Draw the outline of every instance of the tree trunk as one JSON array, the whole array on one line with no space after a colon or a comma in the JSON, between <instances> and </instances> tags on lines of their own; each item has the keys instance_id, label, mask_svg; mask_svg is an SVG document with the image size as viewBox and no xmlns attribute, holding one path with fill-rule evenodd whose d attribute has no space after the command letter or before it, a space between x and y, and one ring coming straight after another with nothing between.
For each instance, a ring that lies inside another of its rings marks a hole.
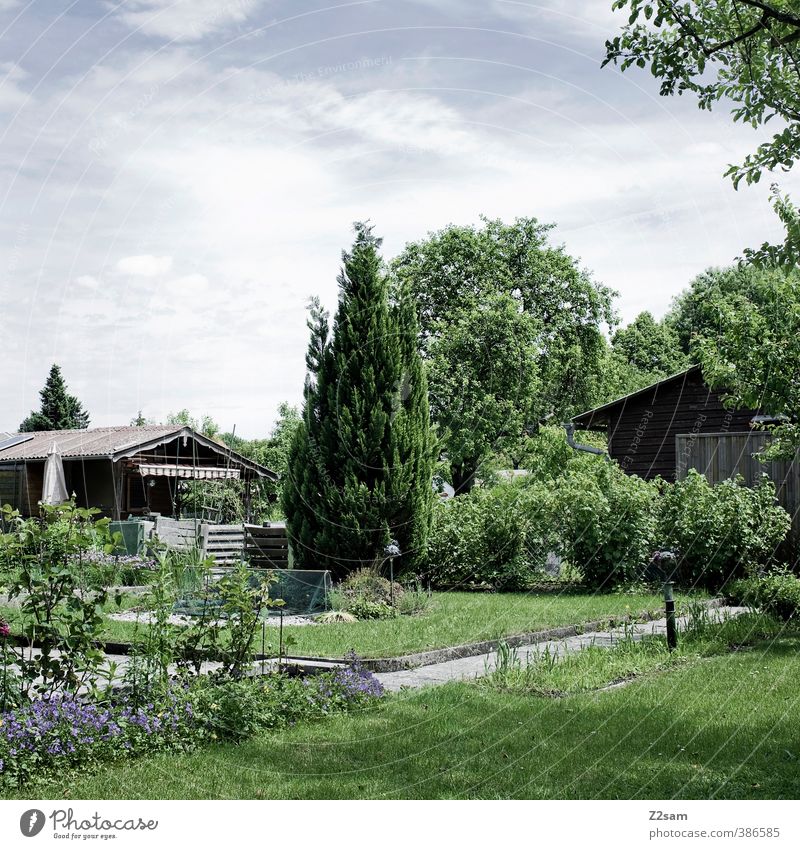
<instances>
[{"instance_id":1,"label":"tree trunk","mask_svg":"<svg viewBox=\"0 0 800 849\"><path fill-rule=\"evenodd\" d=\"M464 461L461 465L451 467L453 487L456 495L465 494L469 492L473 488L475 481L475 476L477 469L477 463L469 461Z\"/></svg>"}]
</instances>

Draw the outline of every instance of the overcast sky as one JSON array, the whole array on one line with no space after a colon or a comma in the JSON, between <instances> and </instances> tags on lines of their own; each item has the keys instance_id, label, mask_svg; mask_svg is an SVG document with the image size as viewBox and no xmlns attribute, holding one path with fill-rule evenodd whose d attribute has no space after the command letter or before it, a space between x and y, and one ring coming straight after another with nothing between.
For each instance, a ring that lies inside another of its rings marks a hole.
<instances>
[{"instance_id":1,"label":"overcast sky","mask_svg":"<svg viewBox=\"0 0 800 849\"><path fill-rule=\"evenodd\" d=\"M610 12L611 0L366 0L335 5L304 0L75 0L0 0L0 278L2 309L1 429L12 429L34 407L51 362L57 362L96 425L127 424L139 409L156 420L185 407L249 438L267 434L281 400L300 401L306 341L305 304L313 293L335 308L340 251L349 244L353 220L371 219L389 257L430 230L489 217L533 216L559 225L553 236L602 282L619 291L618 308L626 321L645 308L661 316L674 295L705 267L730 263L744 249L780 234L763 185L734 191L722 173L761 140L752 129L733 126L725 109L701 113L690 98L661 99L649 74L600 69L604 42L624 19Z\"/></svg>"}]
</instances>

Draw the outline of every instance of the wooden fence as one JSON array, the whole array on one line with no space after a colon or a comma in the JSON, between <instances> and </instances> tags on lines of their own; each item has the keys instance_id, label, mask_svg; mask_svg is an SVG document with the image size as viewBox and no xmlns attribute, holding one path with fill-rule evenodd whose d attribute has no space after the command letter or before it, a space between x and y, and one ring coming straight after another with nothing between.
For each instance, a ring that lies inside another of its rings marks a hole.
<instances>
[{"instance_id":1,"label":"wooden fence","mask_svg":"<svg viewBox=\"0 0 800 849\"><path fill-rule=\"evenodd\" d=\"M291 568L291 562L285 523L275 522L266 527L251 525L245 525L245 556L253 566L264 568L286 569Z\"/></svg>"},{"instance_id":2,"label":"wooden fence","mask_svg":"<svg viewBox=\"0 0 800 849\"><path fill-rule=\"evenodd\" d=\"M200 538L200 521L194 519L180 520L159 516L155 523L154 533L158 539L169 547L180 550L190 550L199 546Z\"/></svg>"},{"instance_id":3,"label":"wooden fence","mask_svg":"<svg viewBox=\"0 0 800 849\"><path fill-rule=\"evenodd\" d=\"M201 522L195 519L177 520L160 516L156 522L155 533L161 542L172 548L183 550L197 549L203 557L213 555L218 565L226 566L245 558L254 566L262 568L288 569L291 565L285 523L272 523L266 527L258 525L218 525Z\"/></svg>"},{"instance_id":4,"label":"wooden fence","mask_svg":"<svg viewBox=\"0 0 800 849\"><path fill-rule=\"evenodd\" d=\"M244 550L244 529L242 525L223 525L203 524L201 530L201 552L203 556L213 555L217 565L223 566L238 562L242 559Z\"/></svg>"},{"instance_id":5,"label":"wooden fence","mask_svg":"<svg viewBox=\"0 0 800 849\"><path fill-rule=\"evenodd\" d=\"M792 518L792 533L795 543L800 542L800 451L793 461L781 461L761 462L755 454L762 451L768 444L769 434L754 430L753 432L736 433L684 434L676 436L677 465L675 474L679 480L685 478L689 469L695 469L702 474L713 484L741 475L747 485L754 486L764 473L775 483L777 500L785 508Z\"/></svg>"}]
</instances>

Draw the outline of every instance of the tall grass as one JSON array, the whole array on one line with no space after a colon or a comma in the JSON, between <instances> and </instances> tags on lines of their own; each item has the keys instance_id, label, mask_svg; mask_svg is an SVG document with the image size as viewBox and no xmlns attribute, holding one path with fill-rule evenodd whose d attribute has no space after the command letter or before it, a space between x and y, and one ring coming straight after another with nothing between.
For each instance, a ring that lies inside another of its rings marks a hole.
<instances>
[{"instance_id":1,"label":"tall grass","mask_svg":"<svg viewBox=\"0 0 800 849\"><path fill-rule=\"evenodd\" d=\"M683 665L700 658L726 653L732 649L750 645L757 641L780 635L784 629L782 623L770 616L756 613L732 617L711 613L705 608L699 606L680 636L677 650L669 651L664 636L646 636L637 640L630 629L626 629L622 638L611 647L592 645L570 654L553 652L549 646L542 650L529 652L524 663L516 651L501 642L496 662L482 681L482 686L502 691L552 696L560 696L589 691L626 682L644 674Z\"/></svg>"}]
</instances>

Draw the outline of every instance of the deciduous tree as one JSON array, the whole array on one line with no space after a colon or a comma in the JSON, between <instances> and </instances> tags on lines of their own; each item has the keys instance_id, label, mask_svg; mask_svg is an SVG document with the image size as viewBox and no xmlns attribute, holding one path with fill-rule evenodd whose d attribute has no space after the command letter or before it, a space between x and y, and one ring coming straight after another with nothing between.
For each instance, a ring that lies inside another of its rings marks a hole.
<instances>
[{"instance_id":1,"label":"deciduous tree","mask_svg":"<svg viewBox=\"0 0 800 849\"><path fill-rule=\"evenodd\" d=\"M439 431L443 452L450 462L454 486L464 492L469 489L484 458L535 430L544 417L560 420L591 404L606 348L602 327L615 321L610 290L594 281L563 248L549 245L550 225L541 224L534 218L521 218L510 224L485 219L480 227L450 226L406 247L392 265L396 285L407 286L414 297L420 326L420 348L428 366L432 419Z\"/></svg>"}]
</instances>

